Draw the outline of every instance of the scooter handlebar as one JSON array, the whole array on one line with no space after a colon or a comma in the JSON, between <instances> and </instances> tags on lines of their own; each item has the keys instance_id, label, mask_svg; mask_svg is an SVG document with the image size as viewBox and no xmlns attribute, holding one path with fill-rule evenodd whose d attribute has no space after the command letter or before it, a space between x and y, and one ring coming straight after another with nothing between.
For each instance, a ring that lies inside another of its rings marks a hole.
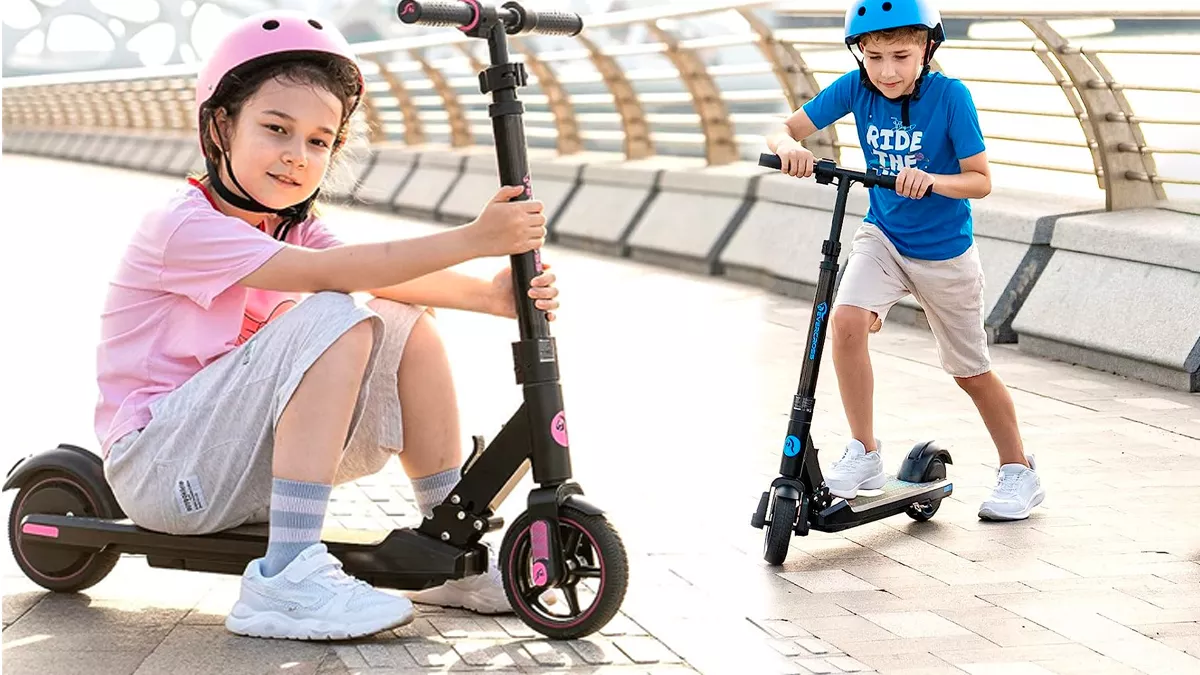
<instances>
[{"instance_id":1,"label":"scooter handlebar","mask_svg":"<svg viewBox=\"0 0 1200 675\"><path fill-rule=\"evenodd\" d=\"M867 188L877 186L894 191L896 187L896 176L882 175L872 172L866 173L839 168L832 160L822 159L817 162L814 172L820 178L825 178L827 182L836 176L846 178L861 183ZM770 153L761 153L758 165L777 170L782 170L782 161L778 155ZM930 196L933 192L933 187L929 186L924 196Z\"/></svg>"},{"instance_id":2,"label":"scooter handlebar","mask_svg":"<svg viewBox=\"0 0 1200 675\"><path fill-rule=\"evenodd\" d=\"M509 25L506 30L510 34L530 33L546 35L575 36L582 32L584 26L582 17L572 12L550 11L534 11L526 9L516 2L511 1L503 3L502 8L514 12L516 19L514 23Z\"/></svg>"},{"instance_id":3,"label":"scooter handlebar","mask_svg":"<svg viewBox=\"0 0 1200 675\"><path fill-rule=\"evenodd\" d=\"M403 23L425 25L438 27L447 26L469 31L477 26L483 16L484 9L478 0L402 0L397 7L397 15ZM583 20L578 14L558 11L535 11L526 9L517 2L510 1L496 8L508 34L533 33L543 35L558 35L571 36L578 35L583 29Z\"/></svg>"},{"instance_id":4,"label":"scooter handlebar","mask_svg":"<svg viewBox=\"0 0 1200 675\"><path fill-rule=\"evenodd\" d=\"M416 0L403 0L397 7L397 13L400 20L408 24L419 24L437 27L448 26L459 28L465 28L479 19L480 8L478 4L459 0L436 0L420 2Z\"/></svg>"}]
</instances>

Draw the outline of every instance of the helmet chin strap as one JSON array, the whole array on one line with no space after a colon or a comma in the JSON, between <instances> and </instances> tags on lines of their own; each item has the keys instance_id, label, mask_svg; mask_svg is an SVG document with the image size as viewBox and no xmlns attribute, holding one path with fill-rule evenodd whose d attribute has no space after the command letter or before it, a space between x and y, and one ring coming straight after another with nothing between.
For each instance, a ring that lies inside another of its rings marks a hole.
<instances>
[{"instance_id":1,"label":"helmet chin strap","mask_svg":"<svg viewBox=\"0 0 1200 675\"><path fill-rule=\"evenodd\" d=\"M299 203L280 209L271 208L255 200L236 178L227 152L221 152L227 174L236 186L245 196L238 195L228 188L222 181L215 165L206 156L205 161L206 168L211 184L221 198L236 208L256 213L268 213L280 216L281 220L273 236L282 241L294 225L298 223L309 210L309 206L316 198L319 193L319 189L307 199Z\"/></svg>"}]
</instances>

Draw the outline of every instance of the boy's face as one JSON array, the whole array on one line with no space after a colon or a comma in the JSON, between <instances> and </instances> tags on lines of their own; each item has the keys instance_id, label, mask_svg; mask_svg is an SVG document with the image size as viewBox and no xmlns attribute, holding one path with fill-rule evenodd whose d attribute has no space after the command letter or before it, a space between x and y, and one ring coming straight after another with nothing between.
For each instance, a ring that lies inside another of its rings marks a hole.
<instances>
[{"instance_id":1,"label":"boy's face","mask_svg":"<svg viewBox=\"0 0 1200 675\"><path fill-rule=\"evenodd\" d=\"M921 43L908 40L885 41L878 38L866 37L861 44L864 57L864 63L869 79L887 98L894 99L911 93L915 82L923 66L924 48Z\"/></svg>"},{"instance_id":2,"label":"boy's face","mask_svg":"<svg viewBox=\"0 0 1200 675\"><path fill-rule=\"evenodd\" d=\"M341 121L341 103L333 94L315 86L301 86L269 79L245 104L238 117L233 135L231 158L235 174L240 182L258 202L272 208L284 208L303 201L313 194L320 185L331 157L334 133Z\"/></svg>"}]
</instances>

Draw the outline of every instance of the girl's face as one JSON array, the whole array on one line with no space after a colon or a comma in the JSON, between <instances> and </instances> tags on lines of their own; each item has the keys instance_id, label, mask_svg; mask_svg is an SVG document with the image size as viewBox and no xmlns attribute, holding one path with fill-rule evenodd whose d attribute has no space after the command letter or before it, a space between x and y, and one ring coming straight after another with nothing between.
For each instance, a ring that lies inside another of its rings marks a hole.
<instances>
[{"instance_id":1,"label":"girl's face","mask_svg":"<svg viewBox=\"0 0 1200 675\"><path fill-rule=\"evenodd\" d=\"M897 41L885 42L879 39L868 39L863 42L862 47L865 67L870 80L887 98L894 99L911 93L922 68L924 52L920 44L909 41Z\"/></svg>"},{"instance_id":2,"label":"girl's face","mask_svg":"<svg viewBox=\"0 0 1200 675\"><path fill-rule=\"evenodd\" d=\"M227 131L224 138L229 139L231 164L238 181L253 198L265 206L280 209L302 202L315 192L324 178L332 153L332 148L342 117L342 104L336 96L323 88L272 79L265 82L242 107L231 134ZM225 175L224 162L218 162L226 186L236 191L236 186Z\"/></svg>"}]
</instances>

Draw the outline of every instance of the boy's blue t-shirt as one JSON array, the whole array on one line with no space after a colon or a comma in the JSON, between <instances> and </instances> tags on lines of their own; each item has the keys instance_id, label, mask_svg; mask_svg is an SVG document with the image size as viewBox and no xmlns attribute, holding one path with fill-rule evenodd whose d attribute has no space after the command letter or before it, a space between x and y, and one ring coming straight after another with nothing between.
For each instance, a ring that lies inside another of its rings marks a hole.
<instances>
[{"instance_id":1,"label":"boy's blue t-shirt","mask_svg":"<svg viewBox=\"0 0 1200 675\"><path fill-rule=\"evenodd\" d=\"M985 144L971 95L963 82L932 72L922 80L920 99L910 102L908 127L902 125L901 103L869 90L862 84L859 71L855 70L842 76L802 107L818 129L823 129L849 113L853 113L868 168L886 175L897 175L904 167L915 167L931 174L957 174L961 172L959 161L985 151ZM965 253L973 241L971 208L968 199L953 199L934 194L919 200L907 199L886 188L872 188L870 195L870 206L866 221L878 226L889 238L901 254L915 259L946 260Z\"/></svg>"}]
</instances>

